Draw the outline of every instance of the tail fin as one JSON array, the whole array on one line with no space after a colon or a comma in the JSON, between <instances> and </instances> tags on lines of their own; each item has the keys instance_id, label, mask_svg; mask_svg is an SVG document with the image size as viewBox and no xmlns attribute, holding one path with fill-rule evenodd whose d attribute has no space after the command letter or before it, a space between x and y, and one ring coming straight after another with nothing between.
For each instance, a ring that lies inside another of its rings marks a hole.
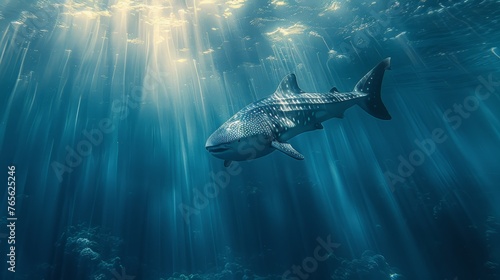
<instances>
[{"instance_id":1,"label":"tail fin","mask_svg":"<svg viewBox=\"0 0 500 280\"><path fill-rule=\"evenodd\" d=\"M354 91L360 92L368 94L368 95L359 105L367 112L373 116L380 119L387 120L392 119L381 99L381 86L385 70L390 68L390 62L391 58L389 57L382 61L365 75L355 86Z\"/></svg>"}]
</instances>

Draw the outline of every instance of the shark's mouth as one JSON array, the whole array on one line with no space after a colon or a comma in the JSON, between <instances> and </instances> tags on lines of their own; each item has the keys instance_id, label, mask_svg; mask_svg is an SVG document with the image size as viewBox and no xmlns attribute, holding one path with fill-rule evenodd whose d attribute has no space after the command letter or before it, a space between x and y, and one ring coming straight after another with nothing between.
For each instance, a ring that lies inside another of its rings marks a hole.
<instances>
[{"instance_id":1,"label":"shark's mouth","mask_svg":"<svg viewBox=\"0 0 500 280\"><path fill-rule=\"evenodd\" d=\"M211 152L214 153L220 153L228 150L230 148L212 148L208 150Z\"/></svg>"},{"instance_id":2,"label":"shark's mouth","mask_svg":"<svg viewBox=\"0 0 500 280\"><path fill-rule=\"evenodd\" d=\"M217 145L218 146L214 146L206 147L206 149L211 153L221 153L226 151L230 149L230 148L225 146Z\"/></svg>"}]
</instances>

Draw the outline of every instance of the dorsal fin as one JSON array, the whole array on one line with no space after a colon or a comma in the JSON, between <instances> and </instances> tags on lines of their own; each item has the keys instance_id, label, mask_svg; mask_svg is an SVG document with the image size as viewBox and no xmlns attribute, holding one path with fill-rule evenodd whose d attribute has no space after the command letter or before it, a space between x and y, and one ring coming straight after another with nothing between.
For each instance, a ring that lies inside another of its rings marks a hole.
<instances>
[{"instance_id":1,"label":"dorsal fin","mask_svg":"<svg viewBox=\"0 0 500 280\"><path fill-rule=\"evenodd\" d=\"M297 83L295 74L290 74L283 78L280 84L276 90L274 94L277 95L286 96L303 93L305 91L302 91L299 87Z\"/></svg>"},{"instance_id":2,"label":"dorsal fin","mask_svg":"<svg viewBox=\"0 0 500 280\"><path fill-rule=\"evenodd\" d=\"M335 93L340 91L335 87L333 87L330 91L330 93Z\"/></svg>"}]
</instances>

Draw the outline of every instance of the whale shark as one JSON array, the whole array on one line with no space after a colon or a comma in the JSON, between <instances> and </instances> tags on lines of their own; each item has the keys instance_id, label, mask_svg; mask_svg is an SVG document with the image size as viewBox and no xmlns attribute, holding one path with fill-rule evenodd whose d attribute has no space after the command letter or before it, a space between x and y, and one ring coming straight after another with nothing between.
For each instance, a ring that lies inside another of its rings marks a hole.
<instances>
[{"instance_id":1,"label":"whale shark","mask_svg":"<svg viewBox=\"0 0 500 280\"><path fill-rule=\"evenodd\" d=\"M386 70L390 69L391 57L384 59L359 80L352 91L346 92L341 92L334 86L329 92L321 93L304 92L298 85L295 74L290 74L283 78L275 92L268 97L257 101L246 106L230 118L211 134L207 140L205 147L213 156L224 160L224 164L227 168L234 161L244 161L259 158L277 150L297 160L303 160L304 156L293 147L287 141L295 136L308 131L323 129L322 122L332 118L343 118L345 111L355 105L359 106L375 118L386 120L390 120L391 116L382 101L381 96L381 89L383 77Z\"/></svg>"}]
</instances>

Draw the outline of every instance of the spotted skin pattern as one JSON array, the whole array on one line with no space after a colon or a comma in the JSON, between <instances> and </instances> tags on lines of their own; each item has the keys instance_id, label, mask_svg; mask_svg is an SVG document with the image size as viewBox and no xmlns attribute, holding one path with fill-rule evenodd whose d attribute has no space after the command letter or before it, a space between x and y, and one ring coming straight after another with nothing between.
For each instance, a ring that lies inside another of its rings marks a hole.
<instances>
[{"instance_id":1,"label":"spotted skin pattern","mask_svg":"<svg viewBox=\"0 0 500 280\"><path fill-rule=\"evenodd\" d=\"M243 108L228 120L209 137L206 143L207 150L217 157L226 160L225 165L229 165L232 160L240 161L252 159L263 156L277 149L296 159L303 159L304 157L285 141L301 133L323 128L321 123L331 118L342 118L345 110L355 105L359 105L370 114L381 119L390 119L390 116L380 98L381 85L384 72L390 65L390 58L386 58L365 75L357 84L353 91L341 93L334 87L329 93L306 93L299 88L294 74L290 74L283 79L273 95L255 102Z\"/></svg>"},{"instance_id":2,"label":"spotted skin pattern","mask_svg":"<svg viewBox=\"0 0 500 280\"><path fill-rule=\"evenodd\" d=\"M260 118L261 122L258 124L261 128L260 132L271 132L274 139L280 142L284 142L297 135L303 132L316 129L324 121L333 117L341 117L344 110L356 103L348 102L368 95L366 94L354 92L348 93L304 93L291 96L287 96L273 95L252 104L246 107L228 120L229 125L240 122L252 124L254 118ZM243 134L235 135L232 137L246 137L257 131L253 126L244 129ZM337 112L332 115L333 111Z\"/></svg>"}]
</instances>

